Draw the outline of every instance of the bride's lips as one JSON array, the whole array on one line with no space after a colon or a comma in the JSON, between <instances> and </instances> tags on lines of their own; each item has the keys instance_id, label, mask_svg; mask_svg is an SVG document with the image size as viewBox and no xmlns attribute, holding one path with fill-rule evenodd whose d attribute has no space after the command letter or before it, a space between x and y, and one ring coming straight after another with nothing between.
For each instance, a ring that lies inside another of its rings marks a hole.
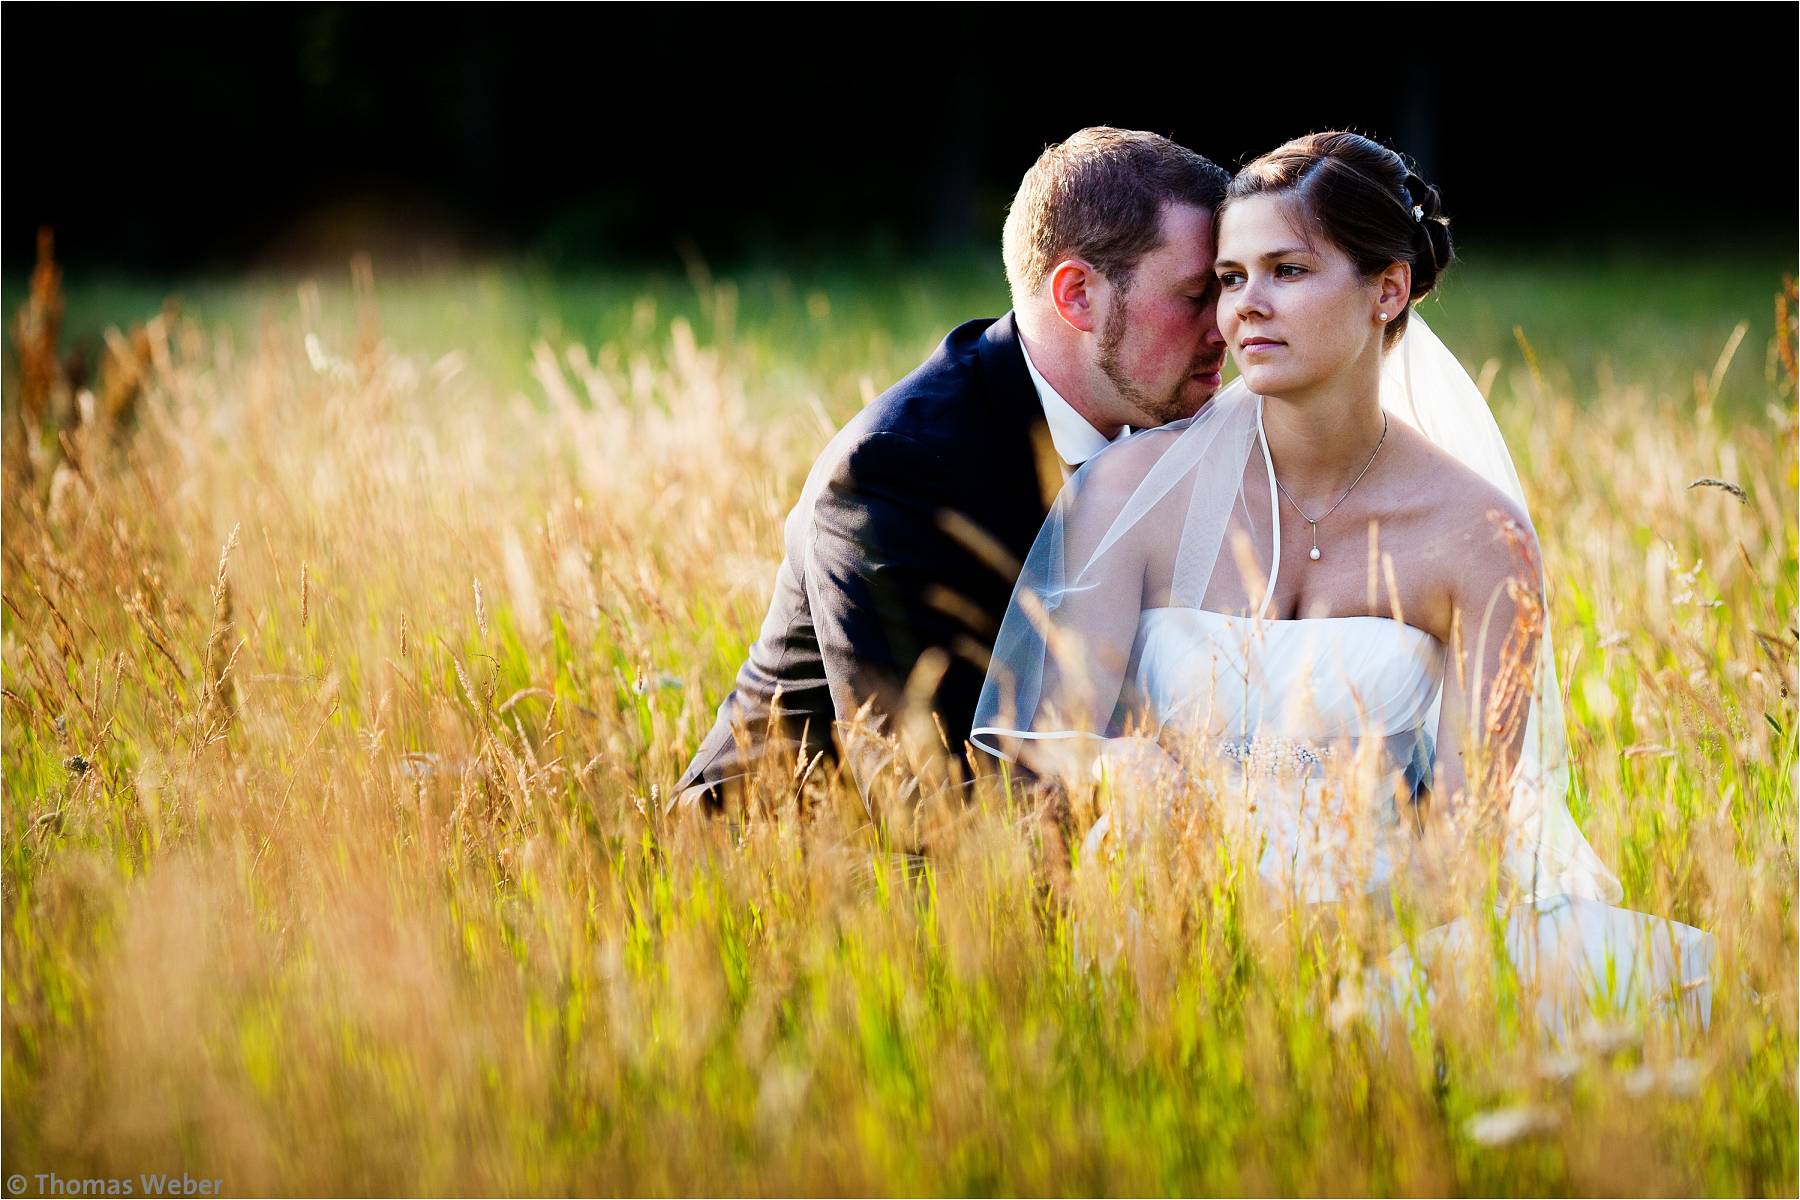
<instances>
[{"instance_id":1,"label":"bride's lips","mask_svg":"<svg viewBox=\"0 0 1800 1200\"><path fill-rule=\"evenodd\" d=\"M1277 340L1259 336L1244 338L1239 345L1240 351L1247 355L1256 355L1269 352L1286 344Z\"/></svg>"}]
</instances>

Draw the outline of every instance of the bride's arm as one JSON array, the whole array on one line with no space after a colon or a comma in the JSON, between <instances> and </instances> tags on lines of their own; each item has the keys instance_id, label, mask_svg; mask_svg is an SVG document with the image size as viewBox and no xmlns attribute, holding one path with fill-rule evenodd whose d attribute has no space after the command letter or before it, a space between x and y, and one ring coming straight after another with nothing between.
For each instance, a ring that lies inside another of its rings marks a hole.
<instances>
[{"instance_id":1,"label":"bride's arm","mask_svg":"<svg viewBox=\"0 0 1800 1200\"><path fill-rule=\"evenodd\" d=\"M1490 510L1481 526L1465 532L1469 554L1460 560L1451 587L1452 618L1431 794L1437 817L1453 816L1461 829L1497 829L1509 803L1508 788L1521 751L1537 679L1539 643L1546 618L1536 536L1515 510Z\"/></svg>"},{"instance_id":2,"label":"bride's arm","mask_svg":"<svg viewBox=\"0 0 1800 1200\"><path fill-rule=\"evenodd\" d=\"M1042 650L1041 676L1028 727L1041 736L1020 739L1018 756L1035 774L1078 785L1106 769L1116 776L1129 762L1142 766L1145 754L1112 743L1142 739L1104 739L1125 688L1153 554L1168 552L1160 523L1141 519L1122 532L1115 529L1115 521L1168 439L1143 438L1111 447L1088 465L1058 507L1058 514L1042 536L1060 539L1060 559L1073 574L1049 596L1016 596L1006 621L1027 621Z\"/></svg>"}]
</instances>

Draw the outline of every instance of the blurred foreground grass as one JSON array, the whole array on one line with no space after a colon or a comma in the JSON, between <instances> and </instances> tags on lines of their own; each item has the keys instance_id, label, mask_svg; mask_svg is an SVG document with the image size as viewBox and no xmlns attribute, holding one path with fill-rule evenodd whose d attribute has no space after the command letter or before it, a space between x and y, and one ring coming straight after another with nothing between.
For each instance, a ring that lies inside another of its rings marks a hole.
<instances>
[{"instance_id":1,"label":"blurred foreground grass","mask_svg":"<svg viewBox=\"0 0 1800 1200\"><path fill-rule=\"evenodd\" d=\"M766 603L785 510L830 428L912 365L956 322L1003 306L991 263L908 275L561 282L491 271L444 282L189 287L182 310L133 333L162 297L128 288L71 287L66 344L117 320L112 363L91 351L89 401L49 384L37 433L21 436L21 360L8 358L5 462L2 1170L74 1177L177 1170L267 1192L1355 1192L1793 1194L1795 1187L1796 466L1793 374L1773 343L1776 268L1699 273L1648 263L1612 275L1474 258L1428 319L1489 380L1543 535L1578 778L1575 812L1635 908L1711 929L1721 944L1711 1030L1601 1031L1568 1055L1542 1049L1504 978L1385 1035L1354 1017L1354 980L1396 937L1367 913L1276 909L1235 856L1192 821L1122 854L1075 865L1039 815L997 793L967 811L931 813L930 855L905 856L839 779L774 791L741 840L662 817L659 802L709 721Z\"/></svg>"}]
</instances>

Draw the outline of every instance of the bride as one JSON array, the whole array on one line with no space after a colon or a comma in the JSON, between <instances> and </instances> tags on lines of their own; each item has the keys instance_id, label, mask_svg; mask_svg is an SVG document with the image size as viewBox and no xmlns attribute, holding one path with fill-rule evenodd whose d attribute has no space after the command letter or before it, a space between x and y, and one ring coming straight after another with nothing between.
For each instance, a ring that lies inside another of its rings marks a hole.
<instances>
[{"instance_id":1,"label":"bride","mask_svg":"<svg viewBox=\"0 0 1800 1200\"><path fill-rule=\"evenodd\" d=\"M1354 133L1320 133L1288 142L1239 173L1217 213L1219 324L1242 377L1194 417L1123 439L1096 456L1069 483L1035 543L1002 626L971 734L975 744L1044 776L1105 779L1116 802L1088 834L1088 850L1144 821L1144 800L1192 778L1226 828L1249 838L1262 884L1295 903L1320 903L1436 877L1459 848L1497 837L1505 944L1515 967L1543 982L1541 1016L1553 1024L1594 1002L1637 1009L1667 1002L1708 1019L1713 939L1698 929L1612 906L1622 891L1564 807L1569 765L1534 533L1510 456L1479 390L1410 307L1434 289L1453 254L1439 195L1390 150ZM1420 937L1412 948L1435 981L1449 954L1485 942L1486 932L1466 917ZM1403 975L1413 962L1405 948L1390 963Z\"/></svg>"}]
</instances>

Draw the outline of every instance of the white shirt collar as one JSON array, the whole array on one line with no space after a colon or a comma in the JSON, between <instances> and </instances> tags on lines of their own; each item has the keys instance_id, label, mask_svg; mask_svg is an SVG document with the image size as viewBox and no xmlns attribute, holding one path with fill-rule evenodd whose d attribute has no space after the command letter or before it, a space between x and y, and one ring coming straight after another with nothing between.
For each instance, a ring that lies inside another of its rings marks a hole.
<instances>
[{"instance_id":1,"label":"white shirt collar","mask_svg":"<svg viewBox=\"0 0 1800 1200\"><path fill-rule=\"evenodd\" d=\"M1019 342L1028 372L1039 397L1054 446L1060 458L1071 466L1079 466L1109 444L1109 440L1096 429L1053 388L1037 369L1021 336ZM1122 428L1116 440L1122 439L1131 433L1129 426Z\"/></svg>"}]
</instances>

